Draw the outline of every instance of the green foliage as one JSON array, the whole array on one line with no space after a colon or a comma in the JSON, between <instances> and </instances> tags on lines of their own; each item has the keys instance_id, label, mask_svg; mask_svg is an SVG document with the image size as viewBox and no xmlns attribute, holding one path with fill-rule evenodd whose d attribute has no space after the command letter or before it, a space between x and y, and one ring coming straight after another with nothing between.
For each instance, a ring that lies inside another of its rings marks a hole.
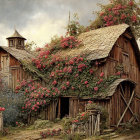
<instances>
[{"instance_id":1,"label":"green foliage","mask_svg":"<svg viewBox=\"0 0 140 140\"><path fill-rule=\"evenodd\" d=\"M69 21L67 28L67 35L72 36L77 36L81 33L83 32L85 27L81 25L80 25L78 16L79 15L75 14L74 13L73 20Z\"/></svg>"},{"instance_id":2,"label":"green foliage","mask_svg":"<svg viewBox=\"0 0 140 140\"><path fill-rule=\"evenodd\" d=\"M35 121L33 125L32 125L27 129L44 129L42 128L46 129L44 128L49 128L53 127L54 123L48 120L41 120L39 119Z\"/></svg>"},{"instance_id":3,"label":"green foliage","mask_svg":"<svg viewBox=\"0 0 140 140\"><path fill-rule=\"evenodd\" d=\"M81 123L85 124L89 119L89 112L81 112L83 113L79 113L76 117L76 119L75 117L72 121L72 123L78 124Z\"/></svg>"},{"instance_id":4,"label":"green foliage","mask_svg":"<svg viewBox=\"0 0 140 140\"><path fill-rule=\"evenodd\" d=\"M71 127L73 119L74 118L70 118L64 117L62 120L62 125L65 132L68 133L71 131Z\"/></svg>"},{"instance_id":5,"label":"green foliage","mask_svg":"<svg viewBox=\"0 0 140 140\"><path fill-rule=\"evenodd\" d=\"M31 51L37 48L37 46L35 42L33 41L29 42L28 41L25 45L25 50L30 51Z\"/></svg>"}]
</instances>

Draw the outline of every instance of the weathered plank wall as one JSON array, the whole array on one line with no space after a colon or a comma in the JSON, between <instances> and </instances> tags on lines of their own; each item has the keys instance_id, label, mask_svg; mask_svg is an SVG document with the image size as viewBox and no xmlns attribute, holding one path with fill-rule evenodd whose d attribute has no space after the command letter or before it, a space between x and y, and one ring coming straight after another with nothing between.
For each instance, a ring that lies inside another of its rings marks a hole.
<instances>
[{"instance_id":1,"label":"weathered plank wall","mask_svg":"<svg viewBox=\"0 0 140 140\"><path fill-rule=\"evenodd\" d=\"M23 79L28 80L26 79L30 79L33 77L28 73L30 72L26 72L24 71L22 66L18 60L2 49L0 49L0 77L6 82L8 86L14 90L18 83L18 81L22 81Z\"/></svg>"},{"instance_id":2,"label":"weathered plank wall","mask_svg":"<svg viewBox=\"0 0 140 140\"><path fill-rule=\"evenodd\" d=\"M136 83L137 83L136 89L136 93L140 95L140 66L138 64L137 59L135 54L133 45L131 41L131 40L127 39L123 36L120 36L120 37L115 44L111 52L110 53L109 57L107 59L106 63L98 67L99 69L97 73L104 72L106 77L110 75L112 75L116 72L116 68L118 65L122 65L124 67L124 71L122 75L122 78L128 78Z\"/></svg>"}]
</instances>

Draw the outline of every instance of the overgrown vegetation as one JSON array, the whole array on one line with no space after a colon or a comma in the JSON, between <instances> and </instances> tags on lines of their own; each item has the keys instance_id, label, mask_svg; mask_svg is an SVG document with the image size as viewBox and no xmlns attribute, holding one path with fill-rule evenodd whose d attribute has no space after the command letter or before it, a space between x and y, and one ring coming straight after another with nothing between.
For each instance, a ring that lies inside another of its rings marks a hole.
<instances>
[{"instance_id":1,"label":"overgrown vegetation","mask_svg":"<svg viewBox=\"0 0 140 140\"><path fill-rule=\"evenodd\" d=\"M101 92L107 92L107 87L113 82L121 76L117 74L107 77L104 76L104 72L101 72L99 76L96 73L98 65L98 64L95 63L95 69L90 65L90 61L87 60L86 57L80 56L69 58L63 58L59 56L54 53L55 51L53 47L53 50L42 49L36 58L32 60L32 65L36 71L40 71L44 78L46 82L46 87L42 87L39 83L35 83L34 81L27 81L23 80L16 88L16 92L23 95L25 98L24 104L22 108L24 113L27 113L36 112L42 108L43 107L49 104L51 100L53 100L60 96L74 95L75 96L79 97L88 96L91 98L93 98Z\"/></svg>"},{"instance_id":2,"label":"overgrown vegetation","mask_svg":"<svg viewBox=\"0 0 140 140\"><path fill-rule=\"evenodd\" d=\"M110 3L106 5L101 5L100 3L101 10L97 12L93 12L96 13L97 17L93 22L91 22L90 26L88 26L86 30L91 30L103 27L109 26L116 25L120 24L125 23L131 26L134 32L134 34L137 38L140 37L140 12L139 3L136 3L135 0L110 0Z\"/></svg>"},{"instance_id":3,"label":"overgrown vegetation","mask_svg":"<svg viewBox=\"0 0 140 140\"><path fill-rule=\"evenodd\" d=\"M20 94L16 94L10 89L6 86L2 86L4 87L1 87L0 94L1 98L0 96L0 106L4 107L5 109L4 113L3 111L4 124L5 126L12 125L10 126L15 126L16 124L16 122L19 118L20 120L21 112L21 106L23 103L22 96Z\"/></svg>"}]
</instances>

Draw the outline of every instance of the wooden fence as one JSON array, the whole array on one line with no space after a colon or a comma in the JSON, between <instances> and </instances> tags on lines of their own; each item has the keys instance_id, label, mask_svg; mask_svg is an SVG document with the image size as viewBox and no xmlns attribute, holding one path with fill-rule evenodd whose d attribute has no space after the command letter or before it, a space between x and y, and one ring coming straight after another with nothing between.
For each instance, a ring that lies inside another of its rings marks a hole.
<instances>
[{"instance_id":1,"label":"wooden fence","mask_svg":"<svg viewBox=\"0 0 140 140\"><path fill-rule=\"evenodd\" d=\"M0 132L3 131L3 119L2 112L0 112Z\"/></svg>"},{"instance_id":2,"label":"wooden fence","mask_svg":"<svg viewBox=\"0 0 140 140\"><path fill-rule=\"evenodd\" d=\"M95 112L91 114L90 113L88 121L86 123L82 123L82 122L77 124L73 124L72 127L72 133L76 133L75 132L83 134L89 137L90 136L95 135L99 135L100 133L100 112L96 112L95 114Z\"/></svg>"}]
</instances>

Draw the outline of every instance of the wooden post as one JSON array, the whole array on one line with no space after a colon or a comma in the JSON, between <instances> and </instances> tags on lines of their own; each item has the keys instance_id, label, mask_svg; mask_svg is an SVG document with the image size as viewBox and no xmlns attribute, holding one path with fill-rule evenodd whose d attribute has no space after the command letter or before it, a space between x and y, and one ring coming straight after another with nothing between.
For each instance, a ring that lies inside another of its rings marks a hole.
<instances>
[{"instance_id":1,"label":"wooden post","mask_svg":"<svg viewBox=\"0 0 140 140\"><path fill-rule=\"evenodd\" d=\"M0 132L3 131L3 119L2 112L0 112Z\"/></svg>"}]
</instances>

